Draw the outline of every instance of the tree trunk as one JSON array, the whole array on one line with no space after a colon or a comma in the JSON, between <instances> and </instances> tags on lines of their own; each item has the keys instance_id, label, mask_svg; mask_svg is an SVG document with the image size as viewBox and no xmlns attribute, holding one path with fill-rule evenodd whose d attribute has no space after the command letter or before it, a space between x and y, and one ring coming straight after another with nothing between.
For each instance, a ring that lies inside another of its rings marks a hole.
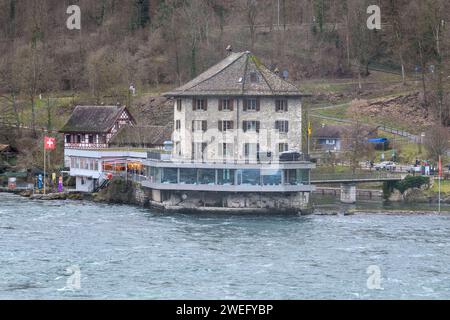
<instances>
[{"instance_id":1,"label":"tree trunk","mask_svg":"<svg viewBox=\"0 0 450 320\"><path fill-rule=\"evenodd\" d=\"M195 41L195 39L192 44L191 51L191 78L195 78L197 75L197 70L196 59L197 49Z\"/></svg>"},{"instance_id":2,"label":"tree trunk","mask_svg":"<svg viewBox=\"0 0 450 320\"><path fill-rule=\"evenodd\" d=\"M32 117L31 121L33 136L36 137L37 137L36 127L35 118L36 120L35 105L35 97L33 96L31 96L31 105Z\"/></svg>"}]
</instances>

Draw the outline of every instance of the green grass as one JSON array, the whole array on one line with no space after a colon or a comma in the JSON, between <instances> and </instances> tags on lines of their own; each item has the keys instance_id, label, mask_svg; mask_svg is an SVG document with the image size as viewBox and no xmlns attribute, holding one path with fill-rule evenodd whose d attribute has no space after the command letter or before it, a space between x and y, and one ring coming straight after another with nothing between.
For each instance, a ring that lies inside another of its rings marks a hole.
<instances>
[{"instance_id":1,"label":"green grass","mask_svg":"<svg viewBox=\"0 0 450 320\"><path fill-rule=\"evenodd\" d=\"M445 194L450 194L450 180L442 180L441 183L441 192ZM432 188L429 190L434 193L438 193L439 191L439 184L437 180L435 180L435 181Z\"/></svg>"},{"instance_id":2,"label":"green grass","mask_svg":"<svg viewBox=\"0 0 450 320\"><path fill-rule=\"evenodd\" d=\"M313 113L322 116L330 117L340 119L346 119L348 118L347 113L348 112L349 104L345 104L339 106L335 108L322 109L316 110L312 110Z\"/></svg>"}]
</instances>

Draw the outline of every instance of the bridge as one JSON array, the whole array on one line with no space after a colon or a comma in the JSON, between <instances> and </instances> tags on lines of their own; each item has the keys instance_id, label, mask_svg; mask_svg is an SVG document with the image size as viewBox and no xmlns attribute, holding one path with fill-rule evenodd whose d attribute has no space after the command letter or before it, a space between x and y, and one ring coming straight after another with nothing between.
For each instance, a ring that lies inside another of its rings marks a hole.
<instances>
[{"instance_id":1,"label":"bridge","mask_svg":"<svg viewBox=\"0 0 450 320\"><path fill-rule=\"evenodd\" d=\"M407 174L401 173L387 172L373 171L353 173L329 174L315 173L313 170L311 180L311 184L317 185L326 184L326 185L333 184L341 184L341 203L352 204L356 203L356 196L357 194L356 185L360 183L366 183L391 182L400 181L406 178Z\"/></svg>"},{"instance_id":2,"label":"bridge","mask_svg":"<svg viewBox=\"0 0 450 320\"><path fill-rule=\"evenodd\" d=\"M372 171L353 173L332 174L328 174L316 173L313 170L311 180L311 184L330 184L345 183L349 184L366 183L371 183L391 181L400 181L406 178L407 174L403 173L399 173L376 171Z\"/></svg>"}]
</instances>

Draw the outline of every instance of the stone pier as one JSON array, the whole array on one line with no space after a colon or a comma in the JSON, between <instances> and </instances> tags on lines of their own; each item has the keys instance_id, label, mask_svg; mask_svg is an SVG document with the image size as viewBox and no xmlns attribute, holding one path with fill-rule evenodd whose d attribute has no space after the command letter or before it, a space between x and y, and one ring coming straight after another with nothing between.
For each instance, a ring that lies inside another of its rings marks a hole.
<instances>
[{"instance_id":1,"label":"stone pier","mask_svg":"<svg viewBox=\"0 0 450 320\"><path fill-rule=\"evenodd\" d=\"M356 189L356 185L354 184L342 184L341 187L341 202L345 204L355 204L356 202L356 193L357 195Z\"/></svg>"}]
</instances>

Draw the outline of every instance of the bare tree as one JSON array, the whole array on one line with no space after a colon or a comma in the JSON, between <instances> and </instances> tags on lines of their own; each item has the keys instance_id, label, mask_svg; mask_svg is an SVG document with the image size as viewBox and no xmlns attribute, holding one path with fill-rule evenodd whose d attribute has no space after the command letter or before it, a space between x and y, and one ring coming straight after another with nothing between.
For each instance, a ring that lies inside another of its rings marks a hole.
<instances>
[{"instance_id":1,"label":"bare tree","mask_svg":"<svg viewBox=\"0 0 450 320\"><path fill-rule=\"evenodd\" d=\"M443 127L439 126L432 126L426 134L425 143L425 147L430 158L431 159L437 162L440 156L445 156L449 148L449 144L450 136L448 128Z\"/></svg>"},{"instance_id":2,"label":"bare tree","mask_svg":"<svg viewBox=\"0 0 450 320\"><path fill-rule=\"evenodd\" d=\"M345 151L345 157L350 164L353 173L353 175L360 166L360 162L367 159L370 155L371 147L368 142L368 128L361 122L360 111L361 106L367 105L367 101L357 100L352 101L352 102L348 112L348 117L352 119L352 123L343 134L343 144Z\"/></svg>"}]
</instances>

